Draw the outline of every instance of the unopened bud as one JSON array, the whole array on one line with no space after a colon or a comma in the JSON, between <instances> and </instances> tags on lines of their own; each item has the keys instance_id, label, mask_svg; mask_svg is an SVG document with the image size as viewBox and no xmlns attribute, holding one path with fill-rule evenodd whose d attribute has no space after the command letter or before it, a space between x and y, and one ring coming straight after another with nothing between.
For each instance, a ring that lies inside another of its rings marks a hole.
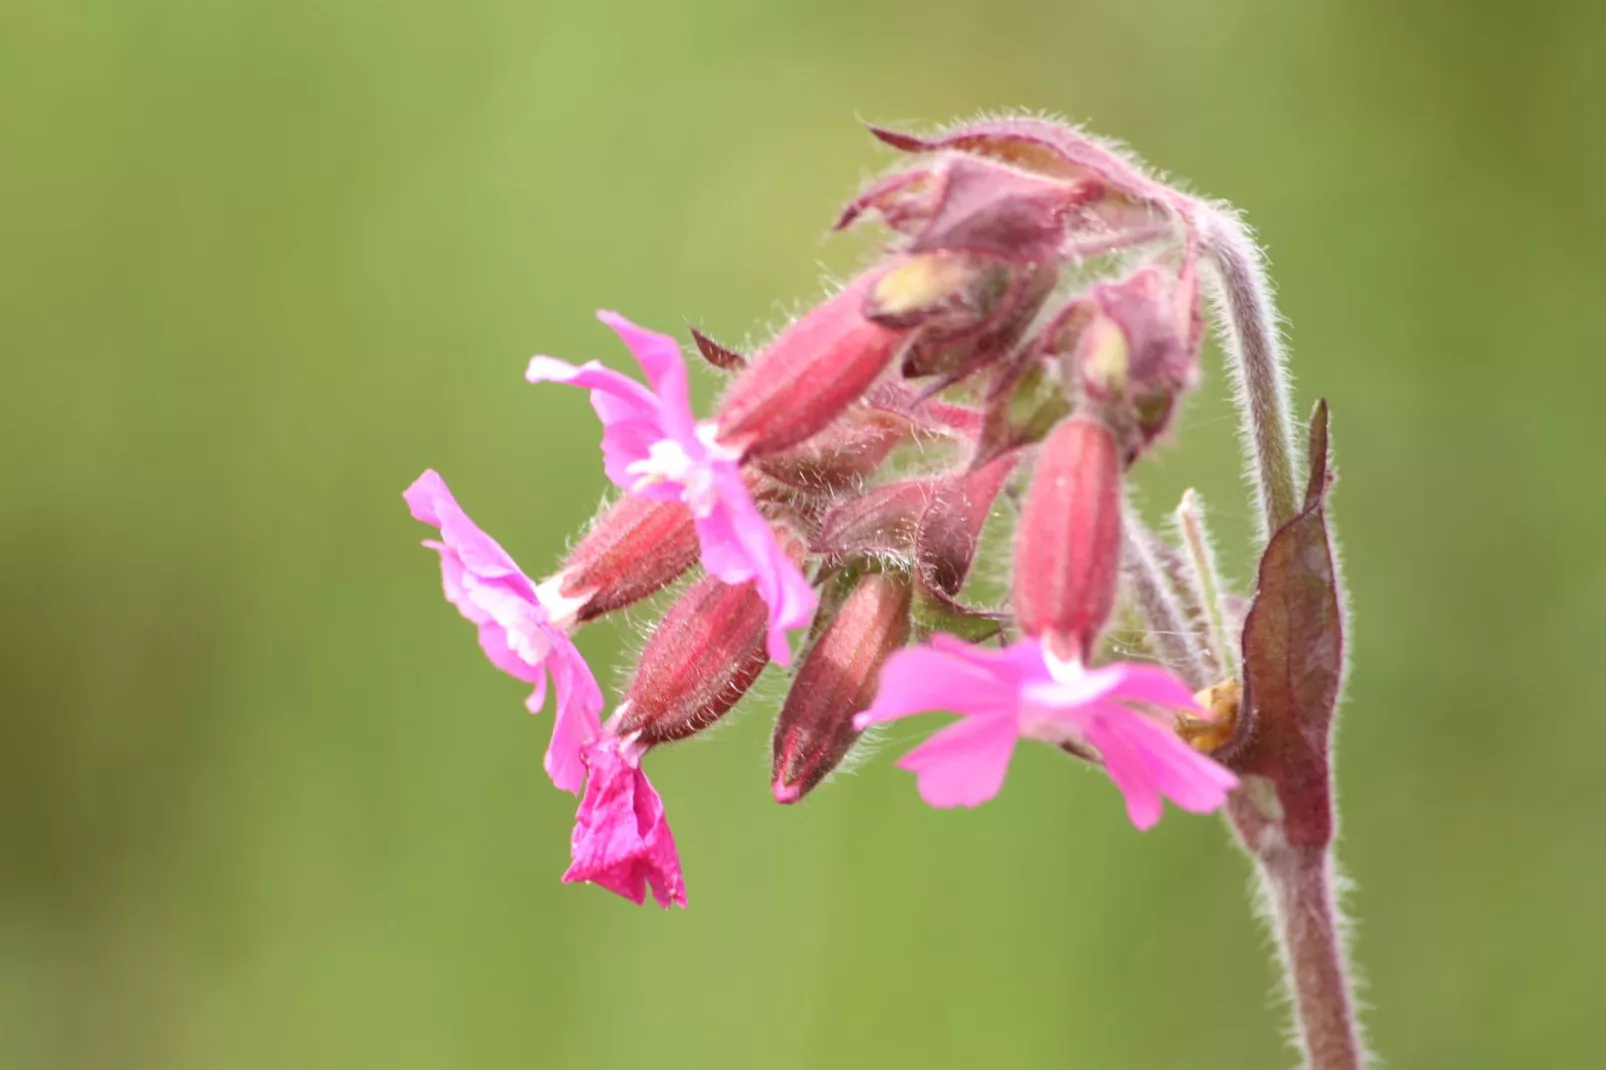
<instances>
[{"instance_id":1,"label":"unopened bud","mask_svg":"<svg viewBox=\"0 0 1606 1070\"><path fill-rule=\"evenodd\" d=\"M785 701L773 737L772 785L775 798L782 803L795 803L838 766L860 734L853 726L853 716L869 707L874 698L880 669L888 656L908 642L912 584L902 572L869 573L862 578L807 653Z\"/></svg>"},{"instance_id":2,"label":"unopened bud","mask_svg":"<svg viewBox=\"0 0 1606 1070\"><path fill-rule=\"evenodd\" d=\"M918 232L929 220L939 206L944 187L944 175L933 169L923 168L894 174L877 181L845 208L834 225L833 230L844 230L868 211L875 211L892 230L907 233Z\"/></svg>"},{"instance_id":3,"label":"unopened bud","mask_svg":"<svg viewBox=\"0 0 1606 1070\"><path fill-rule=\"evenodd\" d=\"M864 315L883 326L905 329L925 325L942 330L960 329L985 317L991 303L1007 284L1007 274L1002 264L960 252L937 252L904 257L882 274L865 298Z\"/></svg>"},{"instance_id":4,"label":"unopened bud","mask_svg":"<svg viewBox=\"0 0 1606 1070\"><path fill-rule=\"evenodd\" d=\"M908 480L883 484L837 503L825 514L812 548L817 553L835 555L912 554L920 523L937 490L934 480Z\"/></svg>"},{"instance_id":5,"label":"unopened bud","mask_svg":"<svg viewBox=\"0 0 1606 1070\"><path fill-rule=\"evenodd\" d=\"M575 619L584 623L650 596L681 577L699 558L699 542L692 515L684 504L625 496L604 510L570 553L556 578L561 596L579 603Z\"/></svg>"},{"instance_id":6,"label":"unopened bud","mask_svg":"<svg viewBox=\"0 0 1606 1070\"><path fill-rule=\"evenodd\" d=\"M1117 403L1127 415L1119 422L1127 464L1165 432L1178 408L1179 398L1196 383L1202 321L1199 314L1197 272L1190 258L1176 271L1152 263L1119 282L1098 284L1055 316L1037 339L1044 353L1064 357L1078 394L1100 403Z\"/></svg>"},{"instance_id":7,"label":"unopened bud","mask_svg":"<svg viewBox=\"0 0 1606 1070\"><path fill-rule=\"evenodd\" d=\"M994 365L984 400L984 419L971 462L973 468L983 465L1005 452L1040 441L1071 412L1071 400L1059 376L1040 360L1041 350L1035 344L1022 347L1012 359Z\"/></svg>"},{"instance_id":8,"label":"unopened bud","mask_svg":"<svg viewBox=\"0 0 1606 1070\"><path fill-rule=\"evenodd\" d=\"M854 414L855 418L840 420L806 441L792 448L758 458L754 463L768 475L795 490L828 495L848 490L879 469L893 450L913 437L915 429L910 422L887 413L866 409Z\"/></svg>"},{"instance_id":9,"label":"unopened bud","mask_svg":"<svg viewBox=\"0 0 1606 1070\"><path fill-rule=\"evenodd\" d=\"M985 413L975 408L943 401L925 392L918 393L907 387L893 382L883 382L867 394L865 400L866 406L878 412L895 416L911 425L913 431L959 439L967 442L975 440L983 430Z\"/></svg>"},{"instance_id":10,"label":"unopened bud","mask_svg":"<svg viewBox=\"0 0 1606 1070\"><path fill-rule=\"evenodd\" d=\"M736 705L767 665L766 643L768 611L753 582L731 585L710 576L693 585L666 613L644 648L635 677L620 708L615 733L623 737L639 731L643 742L650 745L682 739L710 726Z\"/></svg>"},{"instance_id":11,"label":"unopened bud","mask_svg":"<svg viewBox=\"0 0 1606 1070\"><path fill-rule=\"evenodd\" d=\"M941 376L923 392L928 396L957 383L1021 350L1020 343L1057 283L1059 268L1049 265L1022 265L976 260L983 266L971 305L943 317L933 317L905 352L900 370L905 378Z\"/></svg>"},{"instance_id":12,"label":"unopened bud","mask_svg":"<svg viewBox=\"0 0 1606 1070\"><path fill-rule=\"evenodd\" d=\"M931 503L922 515L916 537L916 555L923 579L938 591L950 597L958 594L968 575L986 523L997 497L1020 460L1019 452L1011 452L998 457L979 468L937 482Z\"/></svg>"},{"instance_id":13,"label":"unopened bud","mask_svg":"<svg viewBox=\"0 0 1606 1070\"><path fill-rule=\"evenodd\" d=\"M1128 462L1167 430L1178 408L1178 401L1197 381L1202 322L1198 304L1197 273L1190 258L1177 273L1154 264L1142 269L1125 281L1096 287L1092 296L1099 306L1098 324L1113 324L1124 343L1126 371L1124 392L1134 419L1137 441L1128 445ZM1113 396L1109 389L1099 395L1100 363L1094 336L1089 332L1077 357L1084 385L1096 396Z\"/></svg>"},{"instance_id":14,"label":"unopened bud","mask_svg":"<svg viewBox=\"0 0 1606 1070\"><path fill-rule=\"evenodd\" d=\"M874 286L879 274L871 271L791 325L740 373L722 402L716 419L720 441L752 456L779 451L803 441L826 427L863 394L884 370L909 333L867 320L863 311L866 296Z\"/></svg>"},{"instance_id":15,"label":"unopened bud","mask_svg":"<svg viewBox=\"0 0 1606 1070\"><path fill-rule=\"evenodd\" d=\"M1180 275L1150 264L1123 281L1097 285L1088 298L1101 312L1097 322L1112 325L1123 337L1126 353L1123 359L1137 388L1167 388L1171 393L1192 384L1196 372L1201 321L1197 304L1196 274L1188 264ZM1084 334L1079 363L1085 374L1094 375L1101 355L1097 349L1109 343Z\"/></svg>"},{"instance_id":16,"label":"unopened bud","mask_svg":"<svg viewBox=\"0 0 1606 1070\"><path fill-rule=\"evenodd\" d=\"M1113 608L1119 579L1121 555L1121 459L1114 433L1096 418L1078 413L1057 426L1042 443L1017 533L1012 602L1024 634L1044 637L1059 657L1087 659Z\"/></svg>"},{"instance_id":17,"label":"unopened bud","mask_svg":"<svg viewBox=\"0 0 1606 1070\"><path fill-rule=\"evenodd\" d=\"M848 207L837 226L844 226L868 211L878 212L892 229L910 237L906 252L964 251L1021 264L1046 264L1067 259L1068 235L1083 222L1089 206L1105 200L1109 189L1104 183L1087 175L1064 178L1035 174L1005 162L950 152L929 167L882 179Z\"/></svg>"},{"instance_id":18,"label":"unopened bud","mask_svg":"<svg viewBox=\"0 0 1606 1070\"><path fill-rule=\"evenodd\" d=\"M1125 393L1131 365L1131 352L1126 336L1119 326L1107 316L1096 314L1083 330L1077 353L1077 369L1084 387L1091 396L1101 399L1119 398Z\"/></svg>"},{"instance_id":19,"label":"unopened bud","mask_svg":"<svg viewBox=\"0 0 1606 1070\"><path fill-rule=\"evenodd\" d=\"M1132 161L1105 144L1063 124L1051 120L1023 117L1009 117L969 122L932 137L918 137L871 126L871 133L887 145L908 153L961 152L1004 162L1041 175L1068 181L1094 181L1104 193L1089 221L1112 231L1148 222L1153 211L1172 212L1178 196L1148 176Z\"/></svg>"}]
</instances>

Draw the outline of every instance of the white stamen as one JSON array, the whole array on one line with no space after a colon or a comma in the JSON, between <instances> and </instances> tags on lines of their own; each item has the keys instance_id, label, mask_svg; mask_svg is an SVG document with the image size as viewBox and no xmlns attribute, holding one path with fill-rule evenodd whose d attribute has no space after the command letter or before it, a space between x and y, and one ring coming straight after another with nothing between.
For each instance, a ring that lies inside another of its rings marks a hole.
<instances>
[{"instance_id":1,"label":"white stamen","mask_svg":"<svg viewBox=\"0 0 1606 1070\"><path fill-rule=\"evenodd\" d=\"M568 574L561 571L537 585L535 591L538 601L545 612L548 626L564 633L572 631L576 624L579 611L589 602L596 590L585 590L576 595L565 595L562 588Z\"/></svg>"}]
</instances>

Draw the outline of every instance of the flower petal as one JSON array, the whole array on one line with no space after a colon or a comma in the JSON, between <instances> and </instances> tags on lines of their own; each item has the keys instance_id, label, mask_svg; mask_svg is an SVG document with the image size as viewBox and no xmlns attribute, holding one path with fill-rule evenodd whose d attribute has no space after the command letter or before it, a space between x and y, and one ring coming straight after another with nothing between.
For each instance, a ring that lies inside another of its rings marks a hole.
<instances>
[{"instance_id":1,"label":"flower petal","mask_svg":"<svg viewBox=\"0 0 1606 1070\"><path fill-rule=\"evenodd\" d=\"M478 641L483 653L495 667L518 680L535 685L541 701L536 704L532 712L538 712L544 703L546 671L544 663L531 664L513 650L506 630L492 620L478 624Z\"/></svg>"},{"instance_id":2,"label":"flower petal","mask_svg":"<svg viewBox=\"0 0 1606 1070\"><path fill-rule=\"evenodd\" d=\"M534 687L525 705L534 714L545 705L549 676L556 684L557 704L552 741L543 764L557 787L578 793L584 778L580 747L600 733L601 691L585 661L562 628L554 627L532 584L510 557L463 513L438 475L428 470L404 495L416 518L440 527L444 541L425 541L440 557L445 595L477 628L480 647L495 667Z\"/></svg>"},{"instance_id":3,"label":"flower petal","mask_svg":"<svg viewBox=\"0 0 1606 1070\"><path fill-rule=\"evenodd\" d=\"M1128 739L1141 757L1160 792L1184 810L1197 813L1211 812L1223 804L1228 793L1239 785L1238 778L1218 762L1194 749L1172 731L1144 715L1124 710L1117 721L1114 716L1120 707L1114 707L1107 722Z\"/></svg>"},{"instance_id":4,"label":"flower petal","mask_svg":"<svg viewBox=\"0 0 1606 1070\"><path fill-rule=\"evenodd\" d=\"M809 626L818 603L817 595L800 569L779 542L772 527L755 506L734 464L717 461L714 470L717 504L708 516L696 519L705 570L729 585L754 580L759 594L769 608L768 654L771 660L784 667L790 664L790 650L785 632Z\"/></svg>"},{"instance_id":5,"label":"flower petal","mask_svg":"<svg viewBox=\"0 0 1606 1070\"><path fill-rule=\"evenodd\" d=\"M936 633L929 640L930 646L957 655L967 662L1015 685L1053 679L1045 658L1045 648L1040 638L1028 637L1004 647L971 643L947 633Z\"/></svg>"},{"instance_id":6,"label":"flower petal","mask_svg":"<svg viewBox=\"0 0 1606 1070\"><path fill-rule=\"evenodd\" d=\"M525 376L530 383L553 382L589 389L592 405L604 428L602 446L606 475L617 485L629 489L636 479L627 470L630 464L648 459L653 444L665 437L659 401L642 383L593 361L577 366L547 356L535 356L529 363Z\"/></svg>"},{"instance_id":7,"label":"flower petal","mask_svg":"<svg viewBox=\"0 0 1606 1070\"><path fill-rule=\"evenodd\" d=\"M649 886L660 906L686 906L685 888L675 843L664 815L661 799L639 767L639 753L616 737L606 736L585 748L584 756L590 773L578 812L571 845L572 863L562 878L565 883L589 880L638 904L643 903Z\"/></svg>"},{"instance_id":8,"label":"flower petal","mask_svg":"<svg viewBox=\"0 0 1606 1070\"><path fill-rule=\"evenodd\" d=\"M994 797L1002 787L1018 735L1015 717L991 715L968 717L943 729L898 761L896 766L916 773L919 793L929 805L936 807L975 806Z\"/></svg>"},{"instance_id":9,"label":"flower petal","mask_svg":"<svg viewBox=\"0 0 1606 1070\"><path fill-rule=\"evenodd\" d=\"M1111 730L1101 722L1096 721L1088 727L1086 738L1102 755L1109 776L1124 796L1128 815L1134 826L1140 830L1147 830L1159 822L1163 809L1160 792L1136 747L1118 731Z\"/></svg>"},{"instance_id":10,"label":"flower petal","mask_svg":"<svg viewBox=\"0 0 1606 1070\"><path fill-rule=\"evenodd\" d=\"M1018 686L1005 665L1001 665L993 658L977 657L988 652L938 634L930 643L893 652L882 668L877 692L871 707L854 718L855 727L861 730L870 724L889 721L919 713L943 711L994 716L1012 715L1017 707Z\"/></svg>"},{"instance_id":11,"label":"flower petal","mask_svg":"<svg viewBox=\"0 0 1606 1070\"><path fill-rule=\"evenodd\" d=\"M1134 662L1119 662L1093 672L1097 675L1107 673L1116 677L1116 684L1109 689L1108 696L1117 699L1146 702L1172 709L1183 710L1195 715L1211 716L1210 712L1199 705L1190 689L1182 681L1161 666Z\"/></svg>"},{"instance_id":12,"label":"flower petal","mask_svg":"<svg viewBox=\"0 0 1606 1070\"><path fill-rule=\"evenodd\" d=\"M690 405L686 366L679 343L672 337L640 327L618 313L606 310L597 310L597 318L617 334L641 366L653 388L663 430L667 436L686 443L694 439L695 418Z\"/></svg>"},{"instance_id":13,"label":"flower petal","mask_svg":"<svg viewBox=\"0 0 1606 1070\"><path fill-rule=\"evenodd\" d=\"M463 569L483 581L498 582L531 601L535 599L533 586L508 553L468 517L458 504L442 477L432 469L425 471L402 495L414 518L439 529L442 544L433 543L425 544L442 551L443 560L448 550L459 559ZM449 589L448 597L457 603Z\"/></svg>"},{"instance_id":14,"label":"flower petal","mask_svg":"<svg viewBox=\"0 0 1606 1070\"><path fill-rule=\"evenodd\" d=\"M585 745L597 739L602 731L600 713L604 705L602 692L579 651L566 636L560 636L555 644L548 665L556 685L557 698L552 737L544 759L544 767L556 786L572 793L579 793L585 777L585 768L582 752Z\"/></svg>"},{"instance_id":15,"label":"flower petal","mask_svg":"<svg viewBox=\"0 0 1606 1070\"><path fill-rule=\"evenodd\" d=\"M1238 785L1237 777L1213 760L1193 749L1173 732L1145 716L1113 703L1104 703L1094 710L1085 730L1086 739L1102 753L1110 776L1126 797L1129 815L1139 829L1149 828L1159 820L1162 795L1183 809L1200 814L1212 811L1224 803L1228 793Z\"/></svg>"},{"instance_id":16,"label":"flower petal","mask_svg":"<svg viewBox=\"0 0 1606 1070\"><path fill-rule=\"evenodd\" d=\"M497 620L497 613L522 613L533 621L544 620L544 613L536 599L533 585L501 547L473 523L457 504L441 477L432 470L426 472L403 494L415 518L440 528L443 541L425 540L423 545L439 553L445 598L458 608L462 616L477 625L480 648L497 668L522 681L533 684L542 679L542 663L524 660L513 648L505 625Z\"/></svg>"}]
</instances>

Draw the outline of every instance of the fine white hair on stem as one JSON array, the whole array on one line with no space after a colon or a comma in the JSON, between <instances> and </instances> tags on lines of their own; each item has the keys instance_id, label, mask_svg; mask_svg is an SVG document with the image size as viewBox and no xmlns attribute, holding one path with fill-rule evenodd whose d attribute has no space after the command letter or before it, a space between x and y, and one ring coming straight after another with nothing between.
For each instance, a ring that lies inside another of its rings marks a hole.
<instances>
[{"instance_id":1,"label":"fine white hair on stem","mask_svg":"<svg viewBox=\"0 0 1606 1070\"><path fill-rule=\"evenodd\" d=\"M1298 848L1278 839L1256 853L1257 883L1256 910L1275 938L1282 976L1281 997L1293 1007L1288 1041L1301 1055L1305 1070L1360 1070L1377 1064L1377 1057L1368 1049L1357 1011L1364 1005L1355 997L1360 981L1349 958L1354 926L1343 910L1343 900L1353 888L1349 880L1340 872L1331 848Z\"/></svg>"},{"instance_id":2,"label":"fine white hair on stem","mask_svg":"<svg viewBox=\"0 0 1606 1070\"><path fill-rule=\"evenodd\" d=\"M1297 511L1300 467L1290 411L1290 385L1280 324L1263 255L1249 229L1235 213L1221 204L1196 203L1193 208L1205 254L1204 280L1234 389L1234 400L1241 413L1247 473L1257 492L1259 535L1262 544Z\"/></svg>"}]
</instances>

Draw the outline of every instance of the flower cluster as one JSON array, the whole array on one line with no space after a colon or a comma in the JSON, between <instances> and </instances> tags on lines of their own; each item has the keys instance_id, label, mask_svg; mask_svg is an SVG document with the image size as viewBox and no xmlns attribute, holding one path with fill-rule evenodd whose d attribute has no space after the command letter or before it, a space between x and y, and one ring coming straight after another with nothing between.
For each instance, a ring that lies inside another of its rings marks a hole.
<instances>
[{"instance_id":1,"label":"flower cluster","mask_svg":"<svg viewBox=\"0 0 1606 1070\"><path fill-rule=\"evenodd\" d=\"M536 582L465 515L437 473L427 471L405 494L414 518L436 528L446 596L474 624L491 663L535 688L526 705L538 713L552 681L556 714L545 767L557 787L582 794L566 881L593 881L633 900L685 905L684 882L662 802L640 766L649 750L705 729L732 709L769 665L797 666L774 729L771 791L780 803L796 802L827 778L870 725L935 710L961 717L900 760L931 806L977 805L999 793L1017 739L1042 740L1106 771L1139 829L1158 821L1164 798L1195 813L1219 808L1238 778L1188 742L1212 716L1193 696L1230 669L1215 637L1227 610L1199 606L1189 555L1144 529L1125 507L1126 472L1165 437L1179 402L1198 377L1200 236L1192 202L1153 181L1123 156L1065 126L1023 119L975 122L930 139L873 131L913 160L873 184L843 212L838 227L877 217L893 235L879 260L748 358L693 331L696 350L731 380L708 418L693 413L681 345L609 311L598 314L637 362L645 381L601 365L534 357L525 378L584 388L602 425L602 469L620 491L554 573ZM681 588L647 641L630 684L606 722L602 691L570 638L577 626L666 590L700 564L702 576ZM988 523L1008 529L1012 583L1003 605L979 604L970 577ZM1178 619L1154 632L1149 661L1119 661L1106 631L1116 614L1172 605Z\"/></svg>"}]
</instances>

